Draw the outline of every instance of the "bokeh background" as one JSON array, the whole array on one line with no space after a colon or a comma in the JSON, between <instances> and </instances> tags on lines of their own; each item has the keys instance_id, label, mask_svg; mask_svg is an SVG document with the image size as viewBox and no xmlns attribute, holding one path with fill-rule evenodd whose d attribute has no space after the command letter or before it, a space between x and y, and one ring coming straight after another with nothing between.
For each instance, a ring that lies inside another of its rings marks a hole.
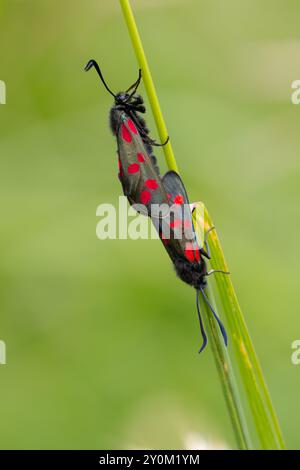
<instances>
[{"instance_id":1,"label":"bokeh background","mask_svg":"<svg viewBox=\"0 0 300 470\"><path fill-rule=\"evenodd\" d=\"M199 335L193 290L177 279L159 241L101 240L96 239L96 207L103 202L117 204L121 189L116 174L115 143L107 124L111 99L92 72L85 74L82 68L90 57L97 58L113 91L128 87L136 77L138 67L117 0L88 0L76 3L70 0L0 0L0 78L7 84L7 104L0 106L1 201L0 268L0 338L7 344L7 364L0 367L0 448L193 448L205 445L235 447L235 443L210 349L198 357ZM258 352L289 448L299 448L299 400L300 366L291 365L291 342L300 338L299 302L300 107L291 103L291 82L300 78L299 2L261 0L141 0L132 1L180 169L191 199L204 201L215 220L249 329ZM149 109L148 120L154 138L157 134ZM165 167L162 151L157 151L161 167Z\"/></svg>"}]
</instances>

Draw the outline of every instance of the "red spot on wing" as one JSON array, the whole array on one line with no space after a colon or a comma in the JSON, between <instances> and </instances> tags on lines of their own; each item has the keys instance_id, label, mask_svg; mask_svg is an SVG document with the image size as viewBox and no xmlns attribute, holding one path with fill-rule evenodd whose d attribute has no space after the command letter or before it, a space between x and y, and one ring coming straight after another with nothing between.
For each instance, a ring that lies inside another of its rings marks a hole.
<instances>
[{"instance_id":1,"label":"red spot on wing","mask_svg":"<svg viewBox=\"0 0 300 470\"><path fill-rule=\"evenodd\" d=\"M187 259L191 262L195 262L193 261L199 262L200 260L200 253L199 249L197 245L189 242L187 242L185 248L185 255Z\"/></svg>"},{"instance_id":2,"label":"red spot on wing","mask_svg":"<svg viewBox=\"0 0 300 470\"><path fill-rule=\"evenodd\" d=\"M120 158L118 161L118 166L120 170L122 168L122 164Z\"/></svg>"},{"instance_id":3,"label":"red spot on wing","mask_svg":"<svg viewBox=\"0 0 300 470\"><path fill-rule=\"evenodd\" d=\"M139 164L135 163L128 165L128 173L133 174L138 172L140 168Z\"/></svg>"},{"instance_id":4,"label":"red spot on wing","mask_svg":"<svg viewBox=\"0 0 300 470\"><path fill-rule=\"evenodd\" d=\"M197 247L194 251L196 261L199 262L200 260L200 252L198 248Z\"/></svg>"},{"instance_id":5,"label":"red spot on wing","mask_svg":"<svg viewBox=\"0 0 300 470\"><path fill-rule=\"evenodd\" d=\"M175 228L177 228L181 226L182 222L182 220L180 219L174 219L176 220L172 220L170 223L170 227L174 229Z\"/></svg>"},{"instance_id":6,"label":"red spot on wing","mask_svg":"<svg viewBox=\"0 0 300 470\"><path fill-rule=\"evenodd\" d=\"M132 120L130 118L129 120L128 118L127 123L131 131L135 134L139 133L138 132Z\"/></svg>"},{"instance_id":7,"label":"red spot on wing","mask_svg":"<svg viewBox=\"0 0 300 470\"><path fill-rule=\"evenodd\" d=\"M142 153L138 153L137 156L138 161L142 163L143 163L145 162L145 158L143 154Z\"/></svg>"},{"instance_id":8,"label":"red spot on wing","mask_svg":"<svg viewBox=\"0 0 300 470\"><path fill-rule=\"evenodd\" d=\"M121 129L121 132L123 140L127 142L131 142L132 141L132 137L131 134L123 122Z\"/></svg>"},{"instance_id":9,"label":"red spot on wing","mask_svg":"<svg viewBox=\"0 0 300 470\"><path fill-rule=\"evenodd\" d=\"M151 198L151 193L147 190L143 190L141 193L140 200L141 198L141 203L145 205L146 205L150 202Z\"/></svg>"},{"instance_id":10,"label":"red spot on wing","mask_svg":"<svg viewBox=\"0 0 300 470\"><path fill-rule=\"evenodd\" d=\"M177 204L182 205L184 203L184 199L182 195L180 194L179 194L175 196L174 200L174 204Z\"/></svg>"},{"instance_id":11,"label":"red spot on wing","mask_svg":"<svg viewBox=\"0 0 300 470\"><path fill-rule=\"evenodd\" d=\"M191 243L186 243L185 252L185 257L191 262L193 262L195 257L194 256L194 251Z\"/></svg>"},{"instance_id":12,"label":"red spot on wing","mask_svg":"<svg viewBox=\"0 0 300 470\"><path fill-rule=\"evenodd\" d=\"M158 184L156 179L149 179L145 181L145 185L148 189L155 190L158 188Z\"/></svg>"}]
</instances>

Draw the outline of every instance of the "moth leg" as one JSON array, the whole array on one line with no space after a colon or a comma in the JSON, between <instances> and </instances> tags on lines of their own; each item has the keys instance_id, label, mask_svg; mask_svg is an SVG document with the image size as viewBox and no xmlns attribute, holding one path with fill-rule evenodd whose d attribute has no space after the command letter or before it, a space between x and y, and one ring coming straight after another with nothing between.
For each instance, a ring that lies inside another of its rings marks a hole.
<instances>
[{"instance_id":1,"label":"moth leg","mask_svg":"<svg viewBox=\"0 0 300 470\"><path fill-rule=\"evenodd\" d=\"M206 273L206 276L210 276L212 274L217 273L221 273L227 275L231 275L229 274L231 273L226 271L213 269Z\"/></svg>"},{"instance_id":2,"label":"moth leg","mask_svg":"<svg viewBox=\"0 0 300 470\"><path fill-rule=\"evenodd\" d=\"M212 230L215 230L215 226L213 226L209 228L209 229L205 234L204 239L204 243L206 250L203 249L205 248L200 248L200 253L208 259L211 259L211 255L210 250L207 239L209 234Z\"/></svg>"},{"instance_id":3,"label":"moth leg","mask_svg":"<svg viewBox=\"0 0 300 470\"><path fill-rule=\"evenodd\" d=\"M160 144L156 142L157 141L150 139L148 136L149 140L149 143L151 143L151 145L159 147L165 146L169 141L170 137L168 136L166 140L164 141L166 142L160 143Z\"/></svg>"},{"instance_id":4,"label":"moth leg","mask_svg":"<svg viewBox=\"0 0 300 470\"><path fill-rule=\"evenodd\" d=\"M207 231L205 235L205 239L207 239L209 233L217 228L213 225L213 226L210 227Z\"/></svg>"},{"instance_id":5,"label":"moth leg","mask_svg":"<svg viewBox=\"0 0 300 470\"><path fill-rule=\"evenodd\" d=\"M211 259L210 250L208 245L206 245L206 251L202 246L199 251L200 251L201 255L205 256L207 259Z\"/></svg>"},{"instance_id":6,"label":"moth leg","mask_svg":"<svg viewBox=\"0 0 300 470\"><path fill-rule=\"evenodd\" d=\"M207 240L209 233L213 230L215 230L215 226L213 226L206 232L204 242L207 252L204 251L203 248L202 249L204 252L203 255L208 257L209 260L211 258L210 253L210 249ZM206 273L206 276L210 276L212 274L217 273L221 273L227 275L228 275L231 273L226 271L217 269L212 269Z\"/></svg>"}]
</instances>

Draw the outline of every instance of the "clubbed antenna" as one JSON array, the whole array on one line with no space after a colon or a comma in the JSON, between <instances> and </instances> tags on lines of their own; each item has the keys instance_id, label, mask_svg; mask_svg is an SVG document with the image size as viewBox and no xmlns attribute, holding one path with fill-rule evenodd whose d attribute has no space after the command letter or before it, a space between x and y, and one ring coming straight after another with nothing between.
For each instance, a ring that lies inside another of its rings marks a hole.
<instances>
[{"instance_id":1,"label":"clubbed antenna","mask_svg":"<svg viewBox=\"0 0 300 470\"><path fill-rule=\"evenodd\" d=\"M99 76L107 91L115 98L116 98L115 94L111 91L105 81L100 68L97 62L93 59L91 59L86 65L84 69L85 71L89 71L93 66L95 68Z\"/></svg>"}]
</instances>

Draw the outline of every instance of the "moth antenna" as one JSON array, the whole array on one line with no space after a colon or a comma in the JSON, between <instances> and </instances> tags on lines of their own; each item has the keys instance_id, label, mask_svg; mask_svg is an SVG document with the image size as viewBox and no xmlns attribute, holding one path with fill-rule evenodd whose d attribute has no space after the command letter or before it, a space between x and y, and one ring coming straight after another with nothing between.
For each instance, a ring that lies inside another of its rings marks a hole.
<instances>
[{"instance_id":1,"label":"moth antenna","mask_svg":"<svg viewBox=\"0 0 300 470\"><path fill-rule=\"evenodd\" d=\"M201 291L204 299L206 303L210 309L214 316L218 324L222 334L226 347L227 347L228 341L228 339L226 331L224 326L216 313L209 300L204 292L203 288L200 288Z\"/></svg>"},{"instance_id":2,"label":"moth antenna","mask_svg":"<svg viewBox=\"0 0 300 470\"><path fill-rule=\"evenodd\" d=\"M199 301L200 291L198 290L196 290L196 300L197 310L200 327L201 332L203 340L202 346L201 347L198 352L201 353L206 346L207 344L207 338L202 320L201 316L200 305L200 299Z\"/></svg>"},{"instance_id":3,"label":"moth antenna","mask_svg":"<svg viewBox=\"0 0 300 470\"><path fill-rule=\"evenodd\" d=\"M132 92L126 100L126 102L130 101L130 100L134 95L135 94L140 83L142 76L142 72L140 68L139 70L139 74L138 78L126 91L127 94L132 88L133 90Z\"/></svg>"},{"instance_id":4,"label":"moth antenna","mask_svg":"<svg viewBox=\"0 0 300 470\"><path fill-rule=\"evenodd\" d=\"M116 96L109 88L105 81L99 66L97 62L93 59L92 59L90 60L89 60L84 69L85 71L89 71L93 66L95 68L103 84L108 92L115 98L116 98Z\"/></svg>"}]
</instances>

